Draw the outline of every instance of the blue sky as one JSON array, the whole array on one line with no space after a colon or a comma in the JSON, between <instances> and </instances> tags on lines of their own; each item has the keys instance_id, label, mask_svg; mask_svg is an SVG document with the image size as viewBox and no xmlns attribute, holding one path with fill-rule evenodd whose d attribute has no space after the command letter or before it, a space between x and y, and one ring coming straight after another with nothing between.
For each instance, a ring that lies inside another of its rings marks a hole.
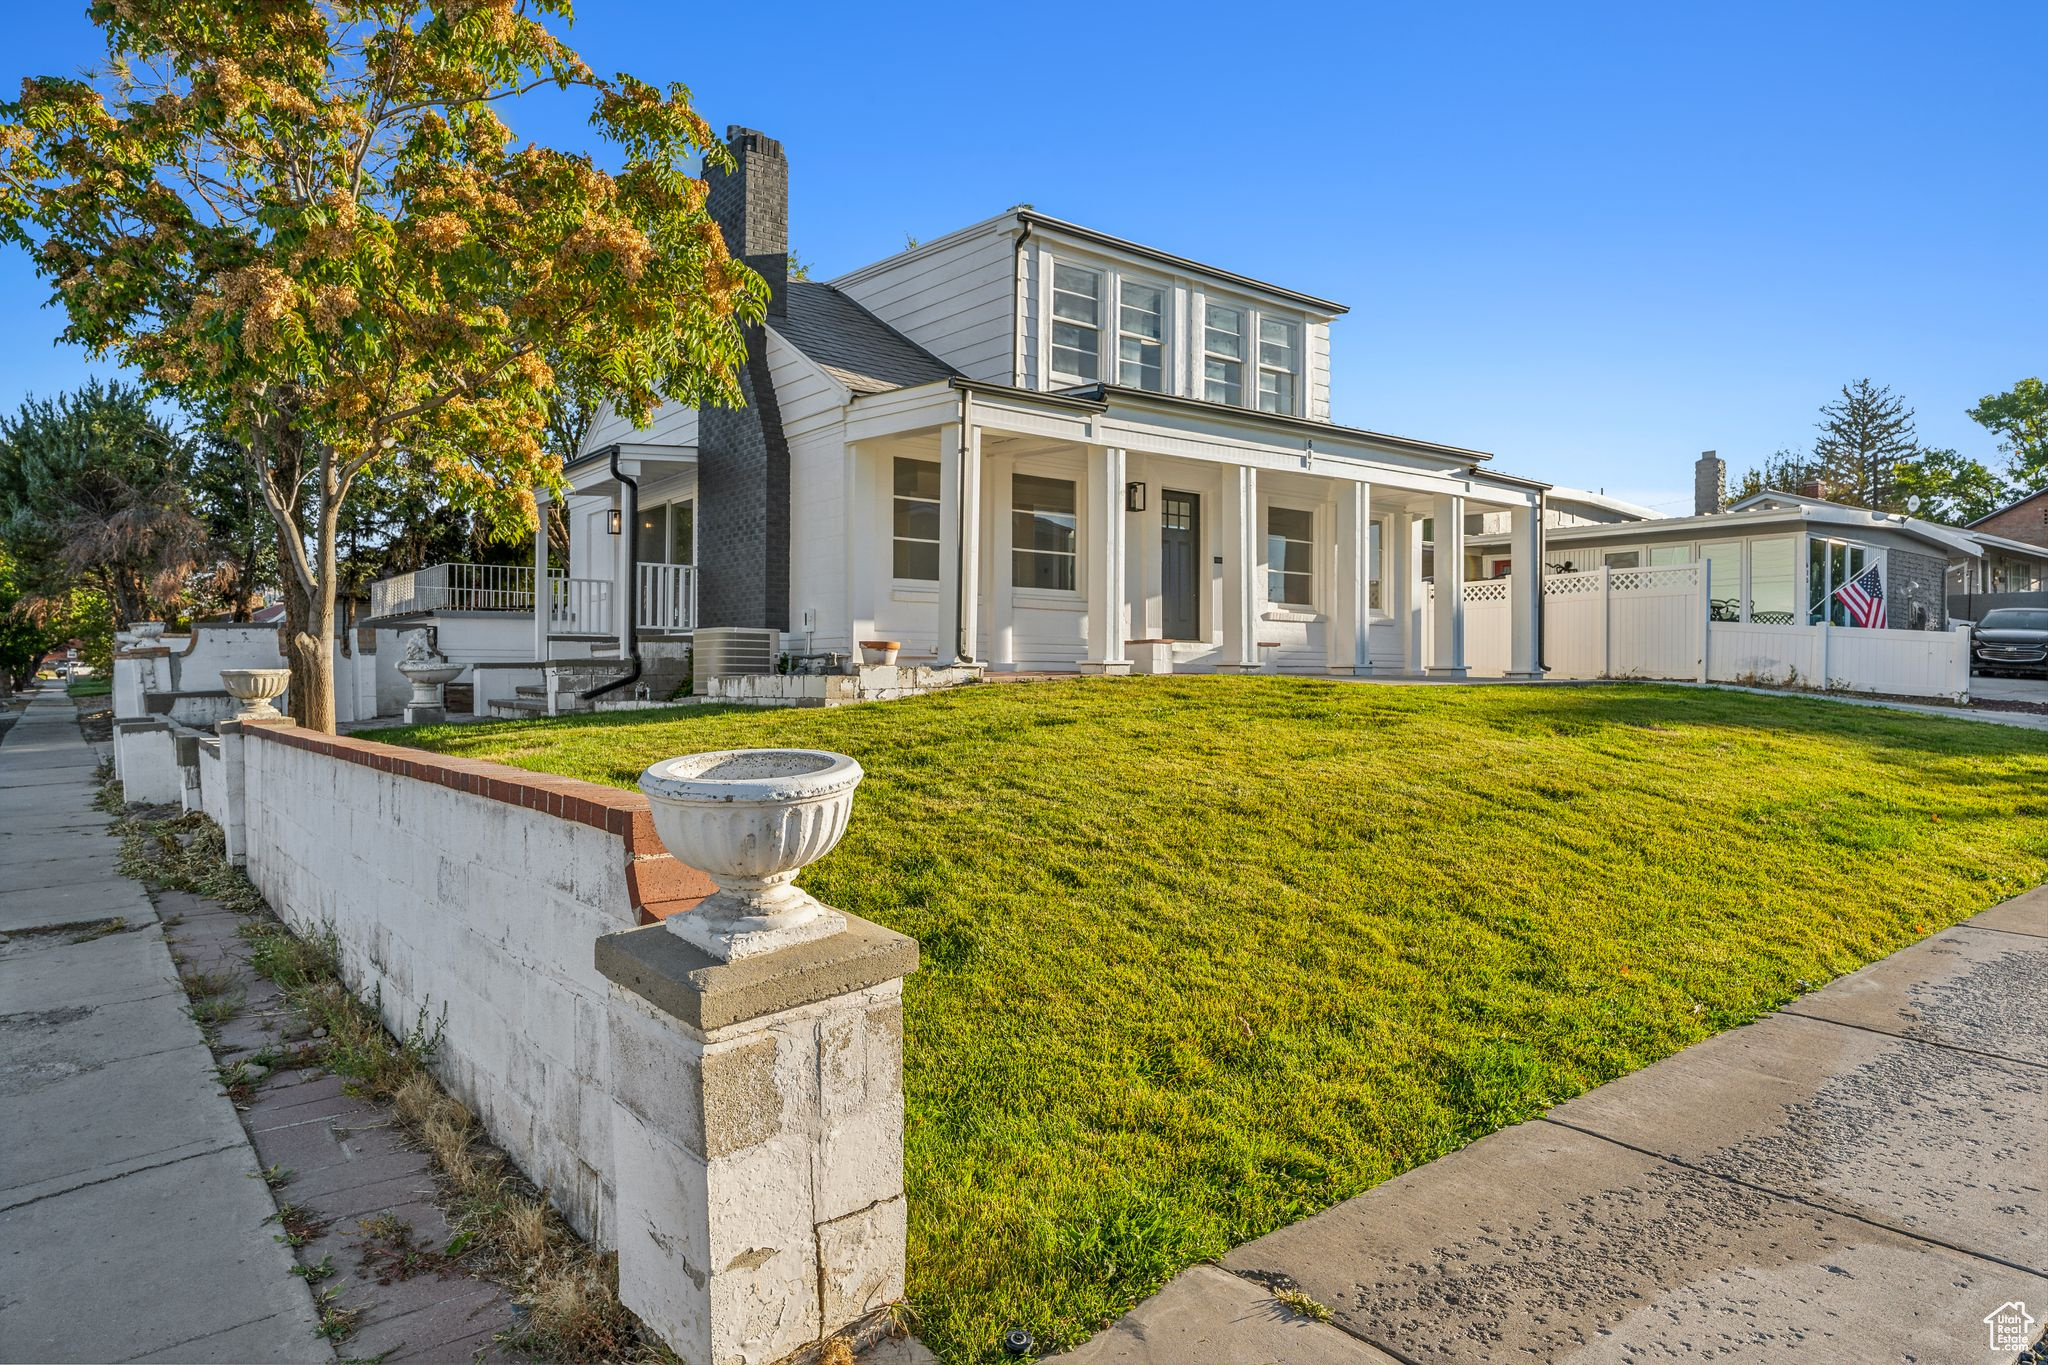
<instances>
[{"instance_id":1,"label":"blue sky","mask_svg":"<svg viewBox=\"0 0 2048 1365\"><path fill-rule=\"evenodd\" d=\"M1737 469L1809 437L1817 406L1863 375L1899 389L1918 410L1922 439L1991 460L1995 442L1963 414L1979 396L2048 370L2047 5L2028 4L1327 6L700 6L584 0L571 36L595 67L690 83L712 124L747 123L784 140L792 160L793 246L822 279L1019 203L1351 305L1332 332L1338 421L1496 451L1499 468L1688 511L1691 460L1714 447ZM0 254L0 407L77 382L84 358L51 343L61 325L21 252ZM74 70L100 53L77 0L14 11L3 87L25 74ZM514 116L521 134L567 146L587 141L580 113L553 99Z\"/></svg>"}]
</instances>

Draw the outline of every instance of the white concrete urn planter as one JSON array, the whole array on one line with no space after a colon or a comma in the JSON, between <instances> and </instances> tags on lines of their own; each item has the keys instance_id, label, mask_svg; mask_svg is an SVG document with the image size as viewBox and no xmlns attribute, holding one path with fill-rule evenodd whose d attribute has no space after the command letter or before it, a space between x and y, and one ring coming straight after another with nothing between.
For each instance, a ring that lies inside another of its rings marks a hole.
<instances>
[{"instance_id":1,"label":"white concrete urn planter","mask_svg":"<svg viewBox=\"0 0 2048 1365\"><path fill-rule=\"evenodd\" d=\"M733 961L842 932L845 918L791 883L803 868L828 854L843 835L863 769L850 757L825 751L794 749L722 750L679 757L654 764L640 776L639 787L649 798L654 826L665 847L681 862L704 872L720 889L695 909L666 919L667 928L721 961Z\"/></svg>"},{"instance_id":2,"label":"white concrete urn planter","mask_svg":"<svg viewBox=\"0 0 2048 1365\"><path fill-rule=\"evenodd\" d=\"M143 646L153 645L166 631L166 623L160 620L129 622L129 630Z\"/></svg>"},{"instance_id":3,"label":"white concrete urn planter","mask_svg":"<svg viewBox=\"0 0 2048 1365\"><path fill-rule=\"evenodd\" d=\"M403 661L396 668L412 684L413 692L404 709L404 719L408 724L437 722L446 719L443 688L462 672L463 665L442 660Z\"/></svg>"},{"instance_id":4,"label":"white concrete urn planter","mask_svg":"<svg viewBox=\"0 0 2048 1365\"><path fill-rule=\"evenodd\" d=\"M235 720L272 720L281 718L281 714L272 703L287 690L290 675L288 669L223 669L220 675L225 688L240 704Z\"/></svg>"},{"instance_id":5,"label":"white concrete urn planter","mask_svg":"<svg viewBox=\"0 0 2048 1365\"><path fill-rule=\"evenodd\" d=\"M896 663L901 646L901 641L885 640L859 641L863 664L871 667L892 666Z\"/></svg>"}]
</instances>

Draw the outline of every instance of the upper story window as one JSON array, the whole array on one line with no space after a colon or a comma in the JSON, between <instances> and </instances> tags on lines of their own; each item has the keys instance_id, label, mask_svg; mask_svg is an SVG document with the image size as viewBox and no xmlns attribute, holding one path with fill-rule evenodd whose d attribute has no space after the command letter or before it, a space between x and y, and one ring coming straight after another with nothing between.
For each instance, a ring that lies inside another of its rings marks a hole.
<instances>
[{"instance_id":1,"label":"upper story window","mask_svg":"<svg viewBox=\"0 0 2048 1365\"><path fill-rule=\"evenodd\" d=\"M1203 354L1204 374L1203 394L1207 401L1242 406L1244 402L1244 337L1245 313L1239 309L1210 304L1205 307Z\"/></svg>"},{"instance_id":2,"label":"upper story window","mask_svg":"<svg viewBox=\"0 0 2048 1365\"><path fill-rule=\"evenodd\" d=\"M1258 406L1263 411L1285 415L1295 415L1298 411L1298 391L1300 371L1300 328L1294 321L1262 316L1259 321L1259 389Z\"/></svg>"},{"instance_id":3,"label":"upper story window","mask_svg":"<svg viewBox=\"0 0 2048 1365\"><path fill-rule=\"evenodd\" d=\"M1120 285L1118 328L1118 384L1156 392L1164 392L1164 354L1165 290L1159 286L1125 280Z\"/></svg>"},{"instance_id":4,"label":"upper story window","mask_svg":"<svg viewBox=\"0 0 2048 1365\"><path fill-rule=\"evenodd\" d=\"M939 577L940 547L940 468L939 463L898 457L894 461L892 573L896 579L936 581Z\"/></svg>"},{"instance_id":5,"label":"upper story window","mask_svg":"<svg viewBox=\"0 0 2048 1365\"><path fill-rule=\"evenodd\" d=\"M1054 274L1051 367L1054 378L1077 383L1093 382L1100 379L1101 327L1101 277L1098 272L1064 264L1055 264Z\"/></svg>"}]
</instances>

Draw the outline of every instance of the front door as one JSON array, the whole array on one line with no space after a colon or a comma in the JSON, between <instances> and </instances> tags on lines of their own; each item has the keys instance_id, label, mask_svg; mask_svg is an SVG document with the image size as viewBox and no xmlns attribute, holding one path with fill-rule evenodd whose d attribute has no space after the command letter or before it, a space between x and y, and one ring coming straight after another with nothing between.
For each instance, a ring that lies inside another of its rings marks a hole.
<instances>
[{"instance_id":1,"label":"front door","mask_svg":"<svg viewBox=\"0 0 2048 1365\"><path fill-rule=\"evenodd\" d=\"M1199 638L1200 538L1198 494L1162 489L1162 594L1163 635L1170 639L1190 640Z\"/></svg>"}]
</instances>

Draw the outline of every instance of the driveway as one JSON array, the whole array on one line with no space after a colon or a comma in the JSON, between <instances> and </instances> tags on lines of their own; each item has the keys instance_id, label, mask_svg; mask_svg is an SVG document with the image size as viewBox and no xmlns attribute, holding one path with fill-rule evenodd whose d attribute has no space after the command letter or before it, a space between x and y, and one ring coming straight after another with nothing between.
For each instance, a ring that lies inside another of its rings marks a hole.
<instances>
[{"instance_id":1,"label":"driveway","mask_svg":"<svg viewBox=\"0 0 2048 1365\"><path fill-rule=\"evenodd\" d=\"M1974 675L1971 680L1971 695L1974 700L1987 701L2011 701L2030 702L2048 705L2048 679L2029 677Z\"/></svg>"}]
</instances>

